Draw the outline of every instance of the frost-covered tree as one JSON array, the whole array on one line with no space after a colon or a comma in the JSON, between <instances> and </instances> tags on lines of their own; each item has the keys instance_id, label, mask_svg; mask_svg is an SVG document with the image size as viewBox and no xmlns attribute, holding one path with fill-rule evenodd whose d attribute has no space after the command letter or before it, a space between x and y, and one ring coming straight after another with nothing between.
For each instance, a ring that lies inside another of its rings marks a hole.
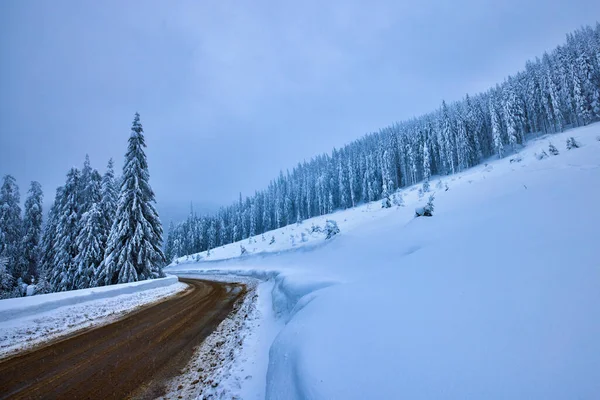
<instances>
[{"instance_id":1,"label":"frost-covered tree","mask_svg":"<svg viewBox=\"0 0 600 400\"><path fill-rule=\"evenodd\" d=\"M118 203L118 188L115 181L114 172L114 164L112 158L111 158L108 163L106 171L102 178L101 187L101 206L104 217L106 219L105 224L108 231L112 227Z\"/></svg>"},{"instance_id":2,"label":"frost-covered tree","mask_svg":"<svg viewBox=\"0 0 600 400\"><path fill-rule=\"evenodd\" d=\"M165 257L167 263L171 263L174 259L176 255L175 252L175 248L174 243L176 239L175 236L176 235L175 228L173 221L171 221L169 225L167 240L166 240L164 253Z\"/></svg>"},{"instance_id":3,"label":"frost-covered tree","mask_svg":"<svg viewBox=\"0 0 600 400\"><path fill-rule=\"evenodd\" d=\"M15 297L17 296L16 294L14 285L15 281L12 275L6 270L7 266L8 260L5 256L0 256L0 299Z\"/></svg>"},{"instance_id":4,"label":"frost-covered tree","mask_svg":"<svg viewBox=\"0 0 600 400\"><path fill-rule=\"evenodd\" d=\"M61 197L57 209L58 216L56 223L56 236L54 240L54 257L49 278L54 291L64 291L76 289L75 282L77 267L75 260L78 253L78 247L76 241L79 224L81 202L80 193L80 184L81 174L78 169L72 168L67 175L67 179L64 186L61 191Z\"/></svg>"},{"instance_id":5,"label":"frost-covered tree","mask_svg":"<svg viewBox=\"0 0 600 400\"><path fill-rule=\"evenodd\" d=\"M148 164L144 150L146 146L143 129L137 112L132 125L129 142L124 164L117 211L115 219L110 232L106 253L97 275L97 281L106 285L118 283L130 282L165 276L162 270L165 259L162 249L162 226L157 212L154 205L155 197L149 182Z\"/></svg>"},{"instance_id":6,"label":"frost-covered tree","mask_svg":"<svg viewBox=\"0 0 600 400\"><path fill-rule=\"evenodd\" d=\"M491 124L493 140L494 147L495 151L499 158L502 158L504 154L504 149L502 137L502 131L500 123L500 117L494 103L493 96L491 96L489 102L489 111L491 118Z\"/></svg>"},{"instance_id":7,"label":"frost-covered tree","mask_svg":"<svg viewBox=\"0 0 600 400\"><path fill-rule=\"evenodd\" d=\"M0 257L5 257L6 261L6 271L16 279L22 276L22 252L21 254L22 233L23 225L22 225L19 189L14 177L10 175L5 175L3 179L3 183L0 189Z\"/></svg>"},{"instance_id":8,"label":"frost-covered tree","mask_svg":"<svg viewBox=\"0 0 600 400\"><path fill-rule=\"evenodd\" d=\"M43 205L43 194L41 186L39 182L33 181L31 183L27 198L24 205L23 234L22 246L23 252L23 266L24 273L21 277L28 283L31 283L32 278L38 278L38 269L40 261L40 244L42 231Z\"/></svg>"},{"instance_id":9,"label":"frost-covered tree","mask_svg":"<svg viewBox=\"0 0 600 400\"><path fill-rule=\"evenodd\" d=\"M106 240L105 219L101 209L101 204L98 202L92 204L90 209L83 214L80 221L80 228L76 240L78 251L75 261L77 268L76 274L74 278L74 284L77 289L80 289L97 286L96 277L100 265L104 257L104 244Z\"/></svg>"},{"instance_id":10,"label":"frost-covered tree","mask_svg":"<svg viewBox=\"0 0 600 400\"><path fill-rule=\"evenodd\" d=\"M49 282L54 265L55 249L55 240L57 239L59 212L60 200L62 197L63 187L59 187L56 191L54 203L52 205L48 214L48 217L44 226L42 235L41 246L40 275L44 275Z\"/></svg>"}]
</instances>

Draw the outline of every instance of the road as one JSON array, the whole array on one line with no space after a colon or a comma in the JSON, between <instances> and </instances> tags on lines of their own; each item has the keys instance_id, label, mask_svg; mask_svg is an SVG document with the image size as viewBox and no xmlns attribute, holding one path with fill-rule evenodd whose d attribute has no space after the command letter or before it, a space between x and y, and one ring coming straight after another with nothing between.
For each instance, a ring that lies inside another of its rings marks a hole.
<instances>
[{"instance_id":1,"label":"road","mask_svg":"<svg viewBox=\"0 0 600 400\"><path fill-rule=\"evenodd\" d=\"M98 399L155 398L161 395L164 389L161 385L165 380L179 373L189 360L195 347L201 343L231 311L236 300L246 293L245 285L179 278L191 287L182 293L162 302L141 309L116 322L77 334L0 362L0 399Z\"/></svg>"}]
</instances>

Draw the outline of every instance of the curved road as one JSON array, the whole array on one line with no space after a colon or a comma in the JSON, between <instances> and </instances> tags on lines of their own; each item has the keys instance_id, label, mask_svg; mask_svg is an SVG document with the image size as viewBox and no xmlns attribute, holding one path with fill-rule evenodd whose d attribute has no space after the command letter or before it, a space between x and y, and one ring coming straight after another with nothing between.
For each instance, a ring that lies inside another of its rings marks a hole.
<instances>
[{"instance_id":1,"label":"curved road","mask_svg":"<svg viewBox=\"0 0 600 400\"><path fill-rule=\"evenodd\" d=\"M0 398L31 399L99 399L154 398L162 394L161 382L179 373L189 360L195 347L201 343L231 311L236 300L246 293L245 285L179 278L191 288L165 301L141 309L114 323L90 330L0 362Z\"/></svg>"}]
</instances>

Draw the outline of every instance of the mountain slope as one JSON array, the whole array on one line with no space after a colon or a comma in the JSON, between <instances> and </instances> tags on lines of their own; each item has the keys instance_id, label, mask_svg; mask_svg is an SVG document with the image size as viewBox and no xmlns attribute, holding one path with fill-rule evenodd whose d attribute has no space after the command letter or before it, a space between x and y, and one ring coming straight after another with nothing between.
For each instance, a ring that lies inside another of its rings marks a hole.
<instances>
[{"instance_id":1,"label":"mountain slope","mask_svg":"<svg viewBox=\"0 0 600 400\"><path fill-rule=\"evenodd\" d=\"M518 156L491 161L454 176L442 177L441 189L435 188L438 177L432 180L432 191L436 191L434 217L414 219L414 209L425 202L412 187L403 191L405 207L381 209L378 202L329 215L338 222L342 233L329 242L314 234L303 243L301 233L314 224L323 225L325 216L277 230L249 245L247 240L200 254L201 262L180 259L166 270L177 273L210 271L214 273L245 274L273 279L275 284L272 294L273 307L285 324L270 347L266 398L513 398L599 398L600 392L600 320L596 317L600 304L600 260L597 249L600 225L600 123L529 142ZM573 136L582 147L566 151L566 138ZM549 140L561 151L557 156L548 155ZM256 254L238 258L241 244ZM538 159L543 149L549 157ZM277 240L269 246L271 235Z\"/></svg>"}]
</instances>

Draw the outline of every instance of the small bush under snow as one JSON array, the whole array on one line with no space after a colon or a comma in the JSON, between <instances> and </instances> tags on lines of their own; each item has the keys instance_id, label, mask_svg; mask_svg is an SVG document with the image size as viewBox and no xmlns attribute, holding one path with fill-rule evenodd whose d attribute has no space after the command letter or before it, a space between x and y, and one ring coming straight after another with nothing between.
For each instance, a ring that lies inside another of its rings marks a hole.
<instances>
[{"instance_id":1,"label":"small bush under snow","mask_svg":"<svg viewBox=\"0 0 600 400\"><path fill-rule=\"evenodd\" d=\"M579 148L580 146L580 144L573 138L575 137L568 137L566 141L566 146L567 150L570 150L574 148Z\"/></svg>"},{"instance_id":2,"label":"small bush under snow","mask_svg":"<svg viewBox=\"0 0 600 400\"><path fill-rule=\"evenodd\" d=\"M340 233L340 230L335 220L331 220L327 219L324 231L326 235L325 239L329 239L336 235Z\"/></svg>"}]
</instances>

